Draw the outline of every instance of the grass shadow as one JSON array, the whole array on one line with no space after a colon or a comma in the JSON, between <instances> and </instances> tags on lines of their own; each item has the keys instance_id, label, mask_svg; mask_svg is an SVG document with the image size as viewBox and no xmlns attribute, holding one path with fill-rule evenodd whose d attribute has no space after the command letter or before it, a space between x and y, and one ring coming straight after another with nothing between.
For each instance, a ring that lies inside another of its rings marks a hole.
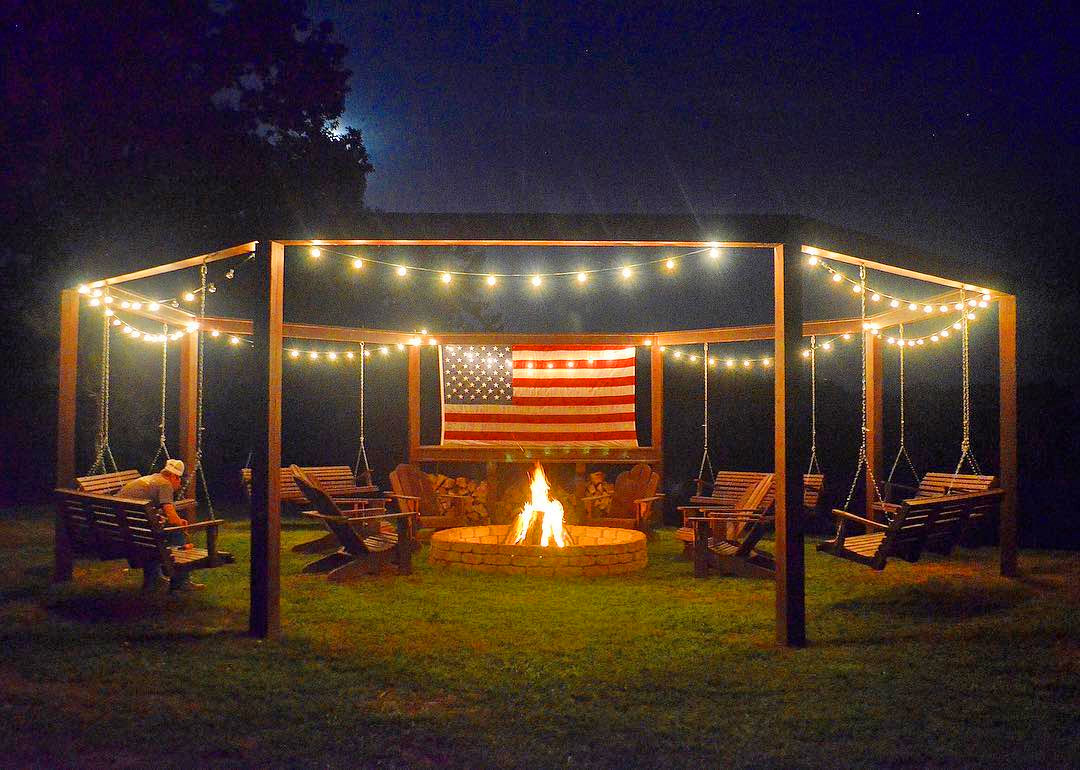
<instances>
[{"instance_id":1,"label":"grass shadow","mask_svg":"<svg viewBox=\"0 0 1080 770\"><path fill-rule=\"evenodd\" d=\"M899 586L880 592L832 604L828 608L858 614L871 613L910 620L969 619L1005 613L1028 600L1030 592L1019 586L988 586L984 584L959 584L935 579L923 583Z\"/></svg>"},{"instance_id":2,"label":"grass shadow","mask_svg":"<svg viewBox=\"0 0 1080 770\"><path fill-rule=\"evenodd\" d=\"M46 604L44 609L67 620L91 624L127 623L145 619L175 615L181 603L189 610L198 605L189 597L178 598L165 593L144 593L139 590L114 589L109 591L81 593L74 595L68 595ZM211 605L196 601L200 604Z\"/></svg>"}]
</instances>

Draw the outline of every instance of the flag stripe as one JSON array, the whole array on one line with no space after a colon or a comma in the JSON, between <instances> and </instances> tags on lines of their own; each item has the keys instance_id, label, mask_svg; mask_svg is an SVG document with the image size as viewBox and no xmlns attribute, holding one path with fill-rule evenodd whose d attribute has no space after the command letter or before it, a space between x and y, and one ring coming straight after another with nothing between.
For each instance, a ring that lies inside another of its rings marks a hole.
<instances>
[{"instance_id":1,"label":"flag stripe","mask_svg":"<svg viewBox=\"0 0 1080 770\"><path fill-rule=\"evenodd\" d=\"M519 387L546 388L560 388L589 389L602 387L629 386L635 386L635 375L619 377L592 377L562 378L519 377L515 375L513 382L515 388Z\"/></svg>"},{"instance_id":2,"label":"flag stripe","mask_svg":"<svg viewBox=\"0 0 1080 770\"><path fill-rule=\"evenodd\" d=\"M582 368L587 369L633 368L635 364L635 358L598 359L592 360L585 358L567 358L559 360L549 360L545 362L539 362L532 360L514 360L513 365L514 371L523 370L566 369Z\"/></svg>"},{"instance_id":3,"label":"flag stripe","mask_svg":"<svg viewBox=\"0 0 1080 770\"><path fill-rule=\"evenodd\" d=\"M496 441L512 444L519 443L520 433L514 430L506 431L467 431L445 430L444 439L448 441L461 440L473 440ZM582 434L571 432L548 432L544 433L530 433L527 440L537 442L558 442L570 440L582 441ZM588 434L588 441L602 441L619 439L636 442L636 433L633 429L622 431L595 431Z\"/></svg>"},{"instance_id":4,"label":"flag stripe","mask_svg":"<svg viewBox=\"0 0 1080 770\"><path fill-rule=\"evenodd\" d=\"M519 413L458 413L448 412L445 418L447 423L480 423L547 424L559 423L574 424L621 422L635 423L635 416L634 412L606 413L587 413L583 414L571 413L556 414L552 413L541 414Z\"/></svg>"}]
</instances>

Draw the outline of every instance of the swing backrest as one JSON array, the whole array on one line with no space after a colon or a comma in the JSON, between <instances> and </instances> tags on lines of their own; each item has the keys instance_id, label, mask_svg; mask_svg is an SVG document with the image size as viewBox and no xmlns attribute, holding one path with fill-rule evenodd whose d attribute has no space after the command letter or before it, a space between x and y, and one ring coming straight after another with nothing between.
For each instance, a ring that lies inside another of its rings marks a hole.
<instances>
[{"instance_id":1,"label":"swing backrest","mask_svg":"<svg viewBox=\"0 0 1080 770\"><path fill-rule=\"evenodd\" d=\"M989 476L962 474L955 474L944 472L927 472L919 485L916 498L938 497L950 494L977 492L983 492L995 487L997 480L995 476Z\"/></svg>"},{"instance_id":2,"label":"swing backrest","mask_svg":"<svg viewBox=\"0 0 1080 770\"><path fill-rule=\"evenodd\" d=\"M745 499L749 493L757 487L768 474L764 472L746 471L719 471L716 475L710 495L697 495L691 500L692 504L703 504L729 510L734 510L745 506Z\"/></svg>"},{"instance_id":3,"label":"swing backrest","mask_svg":"<svg viewBox=\"0 0 1080 770\"><path fill-rule=\"evenodd\" d=\"M117 472L85 476L76 478L78 490L90 494L113 495L128 483L141 477L141 473L134 469L130 469Z\"/></svg>"}]
</instances>

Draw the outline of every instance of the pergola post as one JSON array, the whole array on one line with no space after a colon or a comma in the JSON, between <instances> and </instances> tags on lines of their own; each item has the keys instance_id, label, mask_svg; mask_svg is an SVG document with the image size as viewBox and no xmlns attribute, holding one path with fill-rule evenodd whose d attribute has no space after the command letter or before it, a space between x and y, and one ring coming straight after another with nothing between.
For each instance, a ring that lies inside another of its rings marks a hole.
<instances>
[{"instance_id":1,"label":"pergola post","mask_svg":"<svg viewBox=\"0 0 1080 770\"><path fill-rule=\"evenodd\" d=\"M664 383L664 364L660 349L659 340L653 336L650 349L650 390L651 394L650 443L657 451L659 459L654 466L662 481L664 473L663 461Z\"/></svg>"},{"instance_id":2,"label":"pergola post","mask_svg":"<svg viewBox=\"0 0 1080 770\"><path fill-rule=\"evenodd\" d=\"M80 299L77 291L69 289L61 292L60 311L56 450L56 487L73 487L75 482L76 403L77 391L78 345ZM72 558L65 529L61 518L57 515L55 523L53 580L59 582L72 580Z\"/></svg>"},{"instance_id":3,"label":"pergola post","mask_svg":"<svg viewBox=\"0 0 1080 770\"><path fill-rule=\"evenodd\" d=\"M182 337L180 347L178 429L178 457L185 463L185 473L195 474L195 467L197 443L198 371L198 334L187 334Z\"/></svg>"},{"instance_id":4,"label":"pergola post","mask_svg":"<svg viewBox=\"0 0 1080 770\"><path fill-rule=\"evenodd\" d=\"M881 337L867 331L864 335L864 345L866 369L866 404L867 414L866 457L867 467L865 493L865 516L874 520L873 507L877 494L875 484L880 483L882 478L884 434L883 405L883 347Z\"/></svg>"},{"instance_id":5,"label":"pergola post","mask_svg":"<svg viewBox=\"0 0 1080 770\"><path fill-rule=\"evenodd\" d=\"M265 297L265 303L254 313L253 326L254 359L257 378L253 398L255 408L255 426L252 459L252 491L250 503L251 539L250 600L249 630L252 635L263 638L276 636L280 631L280 494L282 346L284 264L284 245L273 241L259 241L255 253L256 296Z\"/></svg>"},{"instance_id":6,"label":"pergola post","mask_svg":"<svg viewBox=\"0 0 1080 770\"><path fill-rule=\"evenodd\" d=\"M420 349L419 345L411 345L407 348L408 364L408 383L407 387L408 395L407 420L408 442L408 462L414 462L420 446L421 438L420 434L421 412L420 398L421 394Z\"/></svg>"},{"instance_id":7,"label":"pergola post","mask_svg":"<svg viewBox=\"0 0 1080 770\"><path fill-rule=\"evenodd\" d=\"M1017 482L1017 381L1016 358L1016 296L1003 294L998 297L999 355L999 469L1000 483L1004 493L1000 509L999 531L1000 571L1003 576L1015 577L1018 573Z\"/></svg>"},{"instance_id":8,"label":"pergola post","mask_svg":"<svg viewBox=\"0 0 1080 770\"><path fill-rule=\"evenodd\" d=\"M796 453L788 451L788 436L796 436L801 426L797 406L802 374L800 351L802 341L801 274L798 244L776 245L774 249L774 466L776 477L775 530L776 586L776 635L778 644L800 648L806 644L805 619L805 573L803 531L801 518L802 484L802 464Z\"/></svg>"}]
</instances>

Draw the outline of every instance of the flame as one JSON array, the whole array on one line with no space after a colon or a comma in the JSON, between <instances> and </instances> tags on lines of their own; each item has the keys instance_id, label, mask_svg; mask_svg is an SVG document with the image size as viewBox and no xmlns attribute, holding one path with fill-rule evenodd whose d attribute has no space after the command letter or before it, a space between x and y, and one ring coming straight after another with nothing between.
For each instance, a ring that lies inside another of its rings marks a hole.
<instances>
[{"instance_id":1,"label":"flame","mask_svg":"<svg viewBox=\"0 0 1080 770\"><path fill-rule=\"evenodd\" d=\"M565 545L563 524L564 510L562 504L548 496L550 486L541 466L538 462L531 483L531 501L526 504L516 520L513 537L508 540L511 544L523 543L530 528L537 516L542 516L540 545L546 547L553 541L556 546L561 548Z\"/></svg>"}]
</instances>

